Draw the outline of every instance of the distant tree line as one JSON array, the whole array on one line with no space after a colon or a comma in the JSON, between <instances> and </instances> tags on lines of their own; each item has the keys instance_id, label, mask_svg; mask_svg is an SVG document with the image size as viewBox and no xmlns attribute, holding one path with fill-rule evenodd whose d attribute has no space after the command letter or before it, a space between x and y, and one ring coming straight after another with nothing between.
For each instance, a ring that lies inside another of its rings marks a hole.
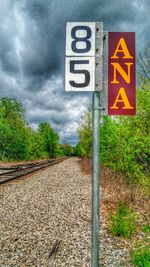
<instances>
[{"instance_id":1,"label":"distant tree line","mask_svg":"<svg viewBox=\"0 0 150 267\"><path fill-rule=\"evenodd\" d=\"M120 171L126 174L131 180L143 182L150 178L150 49L146 49L144 53L139 56L138 67L138 77L137 100L137 111L136 116L118 116L114 117L106 116L102 116L100 123L100 140L101 158L101 162L112 169ZM78 130L79 142L75 148L76 154L80 156L85 157L91 158L92 154L92 113L90 108L84 115L81 123Z\"/></svg>"},{"instance_id":2,"label":"distant tree line","mask_svg":"<svg viewBox=\"0 0 150 267\"><path fill-rule=\"evenodd\" d=\"M59 136L54 130L48 122L39 123L38 128L35 132L27 123L25 119L25 111L21 103L15 100L11 99L7 97L0 98L0 160L4 161L17 160L41 159L44 158L53 158L61 156L69 156L73 154L73 148L68 144L59 144Z\"/></svg>"}]
</instances>

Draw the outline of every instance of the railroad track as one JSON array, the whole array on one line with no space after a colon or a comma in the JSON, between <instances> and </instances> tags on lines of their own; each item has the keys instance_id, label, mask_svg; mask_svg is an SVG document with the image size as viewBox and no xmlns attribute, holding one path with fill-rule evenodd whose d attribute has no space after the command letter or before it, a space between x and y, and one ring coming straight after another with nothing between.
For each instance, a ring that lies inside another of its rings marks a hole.
<instances>
[{"instance_id":1,"label":"railroad track","mask_svg":"<svg viewBox=\"0 0 150 267\"><path fill-rule=\"evenodd\" d=\"M26 175L39 170L46 168L50 166L58 163L66 159L67 158L60 158L58 159L53 160L49 160L42 162L34 162L22 164L14 166L6 167L0 167L0 184L4 183L9 181Z\"/></svg>"}]
</instances>

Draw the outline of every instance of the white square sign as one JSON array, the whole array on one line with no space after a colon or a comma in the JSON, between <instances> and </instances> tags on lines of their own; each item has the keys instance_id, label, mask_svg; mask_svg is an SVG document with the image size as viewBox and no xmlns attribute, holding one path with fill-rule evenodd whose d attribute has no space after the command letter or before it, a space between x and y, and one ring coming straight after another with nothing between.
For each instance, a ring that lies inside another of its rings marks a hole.
<instances>
[{"instance_id":1,"label":"white square sign","mask_svg":"<svg viewBox=\"0 0 150 267\"><path fill-rule=\"evenodd\" d=\"M69 22L68 24L67 22L66 35L66 56L95 56L95 23L93 22L89 23L83 22L82 23L78 22Z\"/></svg>"},{"instance_id":2,"label":"white square sign","mask_svg":"<svg viewBox=\"0 0 150 267\"><path fill-rule=\"evenodd\" d=\"M93 57L70 57L66 58L66 87L66 91L94 91L95 89L95 58Z\"/></svg>"},{"instance_id":3,"label":"white square sign","mask_svg":"<svg viewBox=\"0 0 150 267\"><path fill-rule=\"evenodd\" d=\"M68 22L66 29L66 67L65 90L68 91L100 91L102 88L102 60L103 38L103 27L101 22Z\"/></svg>"}]
</instances>

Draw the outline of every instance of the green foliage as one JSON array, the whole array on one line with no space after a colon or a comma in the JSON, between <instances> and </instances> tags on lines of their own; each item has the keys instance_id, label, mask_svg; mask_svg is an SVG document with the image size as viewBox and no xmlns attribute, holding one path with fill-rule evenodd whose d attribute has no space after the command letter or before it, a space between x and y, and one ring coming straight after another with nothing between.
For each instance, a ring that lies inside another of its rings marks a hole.
<instances>
[{"instance_id":1,"label":"green foliage","mask_svg":"<svg viewBox=\"0 0 150 267\"><path fill-rule=\"evenodd\" d=\"M58 142L59 138L58 134L54 132L53 128L46 122L39 124L38 132L41 139L42 149L44 153L45 151L45 156L47 156L51 158L55 158L57 153Z\"/></svg>"},{"instance_id":2,"label":"green foliage","mask_svg":"<svg viewBox=\"0 0 150 267\"><path fill-rule=\"evenodd\" d=\"M126 117L126 116L113 119L111 118L107 123L106 128L104 123L101 127L103 135L102 139L105 140L105 145L102 149L107 155L107 157L103 158L103 162L108 166L110 166L110 163L112 168L123 172L127 174L130 179L132 178L133 182L139 181L137 182L143 183L150 173L150 123L149 119L150 115L150 89L146 91L142 91L137 89L137 115L132 117ZM111 151L111 157L109 152Z\"/></svg>"},{"instance_id":3,"label":"green foliage","mask_svg":"<svg viewBox=\"0 0 150 267\"><path fill-rule=\"evenodd\" d=\"M119 137L117 133L119 129L118 126L119 126L118 122L114 121L111 117L105 116L104 116L102 120L101 127L101 135L100 139L101 139L100 143L101 155L101 161L106 165L111 168L118 169L118 167L120 160L120 156L118 153L118 142L120 142ZM115 160L114 159L114 154L115 156ZM115 166L114 163L114 161L115 162Z\"/></svg>"},{"instance_id":4,"label":"green foliage","mask_svg":"<svg viewBox=\"0 0 150 267\"><path fill-rule=\"evenodd\" d=\"M80 143L78 143L75 148L74 150L74 154L79 157L83 156L82 155L82 152Z\"/></svg>"},{"instance_id":5,"label":"green foliage","mask_svg":"<svg viewBox=\"0 0 150 267\"><path fill-rule=\"evenodd\" d=\"M64 156L72 156L74 153L73 147L71 145L67 144L62 144L61 146L63 153Z\"/></svg>"},{"instance_id":6,"label":"green foliage","mask_svg":"<svg viewBox=\"0 0 150 267\"><path fill-rule=\"evenodd\" d=\"M80 152L81 156L83 156L91 158L92 154L92 118L91 109L90 109L83 115L81 124L78 130L79 139L80 147Z\"/></svg>"},{"instance_id":7,"label":"green foliage","mask_svg":"<svg viewBox=\"0 0 150 267\"><path fill-rule=\"evenodd\" d=\"M150 225L146 224L142 226L142 228L143 232L147 233L150 232Z\"/></svg>"},{"instance_id":8,"label":"green foliage","mask_svg":"<svg viewBox=\"0 0 150 267\"><path fill-rule=\"evenodd\" d=\"M4 97L0 99L0 118L2 118L6 119L11 123L15 122L17 119L17 121L21 121L22 120L23 122L24 115L24 111L25 111L21 103L18 102L14 99L9 99L8 97Z\"/></svg>"},{"instance_id":9,"label":"green foliage","mask_svg":"<svg viewBox=\"0 0 150 267\"><path fill-rule=\"evenodd\" d=\"M147 89L150 85L150 48L146 48L142 54L141 52L138 58L138 71L137 69L138 75L138 84L140 88L140 89L144 90L148 90Z\"/></svg>"},{"instance_id":10,"label":"green foliage","mask_svg":"<svg viewBox=\"0 0 150 267\"><path fill-rule=\"evenodd\" d=\"M129 183L138 183L142 185L147 185L147 189L148 188L150 172L150 70L149 66L150 58L150 50L146 49L143 55L140 55L139 59L138 76L140 89L137 89L137 112L136 116L117 116L115 117L103 116L100 123L101 134L100 139L101 157L101 161L104 165L109 167L115 170L118 170L124 173L128 179ZM80 126L78 131L79 139L80 156L91 157L92 151L92 113L90 108L82 118L82 122Z\"/></svg>"},{"instance_id":11,"label":"green foliage","mask_svg":"<svg viewBox=\"0 0 150 267\"><path fill-rule=\"evenodd\" d=\"M16 101L17 100L12 100L6 97L0 99L0 158L1 160L12 159L16 160L21 159L27 159L29 156L28 141L29 143L28 136L28 131L26 125L26 123L24 117L24 110L21 104Z\"/></svg>"},{"instance_id":12,"label":"green foliage","mask_svg":"<svg viewBox=\"0 0 150 267\"><path fill-rule=\"evenodd\" d=\"M121 201L118 205L116 213L111 216L111 224L109 229L112 234L118 236L130 238L134 232L135 230L135 215L132 209L129 208L126 203L122 202Z\"/></svg>"},{"instance_id":13,"label":"green foliage","mask_svg":"<svg viewBox=\"0 0 150 267\"><path fill-rule=\"evenodd\" d=\"M132 251L131 255L132 263L137 267L150 267L150 247L148 246L141 246L136 248Z\"/></svg>"},{"instance_id":14,"label":"green foliage","mask_svg":"<svg viewBox=\"0 0 150 267\"><path fill-rule=\"evenodd\" d=\"M0 99L0 160L22 160L44 158L48 158L48 157L52 158L64 155L64 150L60 149L59 138L58 134L54 132L53 128L47 122L43 123L40 123L37 131L33 131L26 123L24 113L25 111L21 103L20 103L15 100L7 98L9 97L5 97Z\"/></svg>"},{"instance_id":15,"label":"green foliage","mask_svg":"<svg viewBox=\"0 0 150 267\"><path fill-rule=\"evenodd\" d=\"M148 183L150 172L150 108L150 88L146 90L141 90L137 89L137 115L132 117L128 116L118 117L113 117L103 116L101 122L100 126L101 130L100 142L101 154L101 162L112 169L122 171L129 179L130 183L138 183L146 185ZM88 110L85 114L82 119L82 123L79 128L79 138L80 156L91 157L92 151L92 134L91 125L92 121L91 116L91 110Z\"/></svg>"}]
</instances>

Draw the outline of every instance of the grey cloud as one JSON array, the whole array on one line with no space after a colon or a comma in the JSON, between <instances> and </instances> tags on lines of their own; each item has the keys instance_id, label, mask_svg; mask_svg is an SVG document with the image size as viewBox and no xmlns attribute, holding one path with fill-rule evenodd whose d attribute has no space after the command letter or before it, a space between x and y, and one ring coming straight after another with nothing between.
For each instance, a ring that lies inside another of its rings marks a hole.
<instances>
[{"instance_id":1,"label":"grey cloud","mask_svg":"<svg viewBox=\"0 0 150 267\"><path fill-rule=\"evenodd\" d=\"M61 136L61 140L67 141L73 144L77 139L77 135L76 130L82 113L91 102L91 93L66 93L64 90L64 71L65 49L65 25L67 21L103 21L105 31L135 31L137 38L137 53L141 51L146 47L150 46L149 31L149 16L150 4L149 0L133 1L128 0L124 1L120 0L61 0L1 0L0 19L0 96L6 95L11 97L15 97L22 102L27 111L27 119L31 125L35 128L39 121L43 121L48 120L55 128Z\"/></svg>"},{"instance_id":2,"label":"grey cloud","mask_svg":"<svg viewBox=\"0 0 150 267\"><path fill-rule=\"evenodd\" d=\"M24 73L27 78L27 85L29 80L29 87L32 91L36 86L36 90L40 89L45 80L51 77L52 75L64 71L65 29L65 24L67 20L88 21L99 20L104 22L104 26L105 30L113 31L124 30L124 28L131 30L134 29L136 24L141 27L143 36L147 26L145 21L144 24L142 16L147 10L148 3L146 0L137 5L138 1L124 1L118 0L112 1L104 0L106 1L98 0L66 1L55 0L51 1L28 0L24 1L23 0L19 2L15 0L13 7L13 17L9 12L8 21L9 21L11 17L16 24L19 19L20 25L20 30L18 26L17 32L13 32L13 37L11 42L6 43L6 38L0 37L5 40L5 44L1 48L4 56L1 59L6 69L12 68L12 62L16 62L7 56L7 50L12 51L12 55L13 57L16 48L13 39L17 37L20 43L20 53L22 68ZM17 67L17 61L15 65Z\"/></svg>"}]
</instances>

